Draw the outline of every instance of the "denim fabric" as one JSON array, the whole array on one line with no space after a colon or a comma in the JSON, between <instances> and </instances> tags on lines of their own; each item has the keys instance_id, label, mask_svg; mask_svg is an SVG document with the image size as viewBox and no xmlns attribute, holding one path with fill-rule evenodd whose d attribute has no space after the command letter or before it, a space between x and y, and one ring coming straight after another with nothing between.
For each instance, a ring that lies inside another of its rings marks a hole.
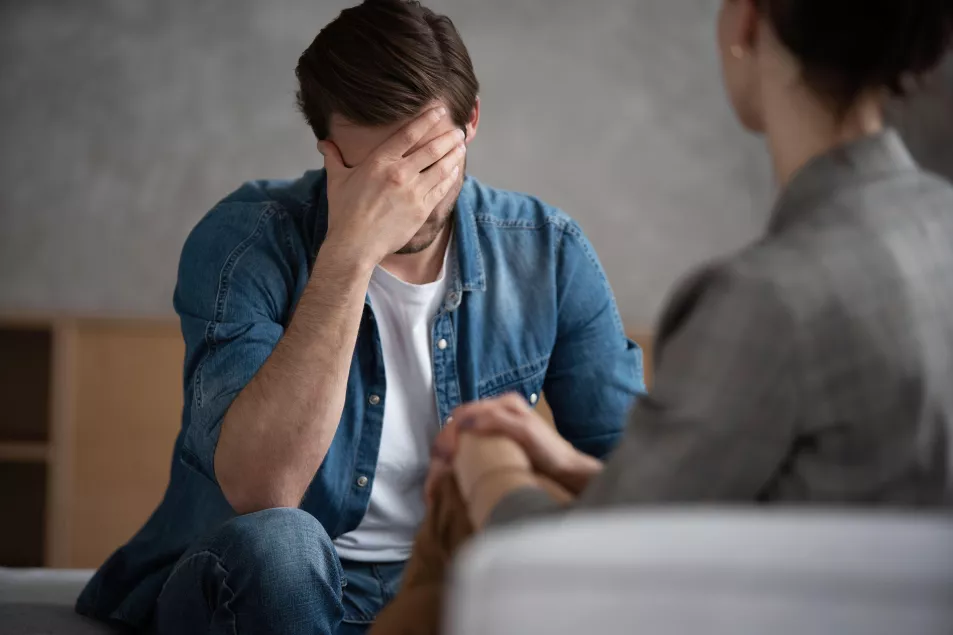
<instances>
[{"instance_id":1,"label":"denim fabric","mask_svg":"<svg viewBox=\"0 0 953 635\"><path fill-rule=\"evenodd\" d=\"M380 612L396 595L400 589L405 563L382 563L374 564L342 560L345 577L345 584L343 597L344 609L343 620L337 631L338 635L358 635L367 631L373 623Z\"/></svg>"},{"instance_id":2,"label":"denim fabric","mask_svg":"<svg viewBox=\"0 0 953 635\"><path fill-rule=\"evenodd\" d=\"M383 607L398 591L403 563L379 565L339 561L330 538L313 516L298 509L273 509L233 519L192 547L175 565L158 598L153 631L159 635L233 635L240 633L299 635L357 635L365 632Z\"/></svg>"},{"instance_id":3,"label":"denim fabric","mask_svg":"<svg viewBox=\"0 0 953 635\"><path fill-rule=\"evenodd\" d=\"M578 224L563 213L530 196L492 189L467 177L454 211L454 240L450 252L448 293L432 324L432 358L435 398L441 420L463 402L515 391L533 403L544 391L560 432L579 449L601 458L615 446L633 398L644 389L641 350L628 340L601 265ZM305 288L327 227L326 176L315 170L294 181L263 181L248 183L216 205L196 227L184 245L174 300L186 345L182 428L175 445L170 484L163 501L142 530L106 562L80 597L77 608L81 613L140 627L149 623L160 588L183 554L235 516L215 481L213 461L221 424L228 407L269 356L290 321L297 302ZM346 390L346 404L333 442L301 505L332 539L357 527L366 510L376 468L387 388L379 334L369 302L361 321Z\"/></svg>"}]
</instances>

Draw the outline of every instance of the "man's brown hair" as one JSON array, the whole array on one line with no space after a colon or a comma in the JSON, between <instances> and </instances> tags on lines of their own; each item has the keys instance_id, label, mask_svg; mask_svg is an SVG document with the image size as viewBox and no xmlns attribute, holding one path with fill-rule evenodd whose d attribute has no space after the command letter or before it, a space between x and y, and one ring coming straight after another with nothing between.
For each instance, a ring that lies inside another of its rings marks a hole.
<instances>
[{"instance_id":1,"label":"man's brown hair","mask_svg":"<svg viewBox=\"0 0 953 635\"><path fill-rule=\"evenodd\" d=\"M416 116L432 101L443 98L454 121L459 126L465 125L475 105L479 87L467 49L451 20L409 0L367 0L361 4L345 10L321 31L299 59L296 71L299 87L297 94L298 107L319 140L328 139L330 115L336 113L354 124L370 126L391 124Z\"/></svg>"}]
</instances>

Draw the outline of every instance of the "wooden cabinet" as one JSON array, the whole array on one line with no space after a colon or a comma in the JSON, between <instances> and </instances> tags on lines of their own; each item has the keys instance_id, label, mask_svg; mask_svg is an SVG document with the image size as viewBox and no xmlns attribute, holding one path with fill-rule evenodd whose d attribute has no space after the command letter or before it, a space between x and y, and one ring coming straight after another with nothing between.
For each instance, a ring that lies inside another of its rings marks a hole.
<instances>
[{"instance_id":1,"label":"wooden cabinet","mask_svg":"<svg viewBox=\"0 0 953 635\"><path fill-rule=\"evenodd\" d=\"M168 481L173 444L180 425L182 402L182 373L183 345L176 321L0 318L0 562L0 566L97 567L144 523L161 499ZM648 381L651 364L651 340L640 333L635 338L644 349ZM545 416L549 412L543 398L538 406Z\"/></svg>"},{"instance_id":2,"label":"wooden cabinet","mask_svg":"<svg viewBox=\"0 0 953 635\"><path fill-rule=\"evenodd\" d=\"M158 503L167 484L173 443L178 430L182 404L181 382L183 346L176 321L8 318L0 320L0 510L0 566L96 567L143 524Z\"/></svg>"}]
</instances>

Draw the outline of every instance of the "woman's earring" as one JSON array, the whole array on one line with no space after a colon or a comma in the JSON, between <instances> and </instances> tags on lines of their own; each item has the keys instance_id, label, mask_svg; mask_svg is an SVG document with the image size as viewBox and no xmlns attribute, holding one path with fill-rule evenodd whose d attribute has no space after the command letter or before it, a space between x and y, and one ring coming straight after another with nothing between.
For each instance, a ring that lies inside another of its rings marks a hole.
<instances>
[{"instance_id":1,"label":"woman's earring","mask_svg":"<svg viewBox=\"0 0 953 635\"><path fill-rule=\"evenodd\" d=\"M730 47L730 51L733 57L739 60L743 59L745 57L746 53L745 49L739 44L735 44Z\"/></svg>"}]
</instances>

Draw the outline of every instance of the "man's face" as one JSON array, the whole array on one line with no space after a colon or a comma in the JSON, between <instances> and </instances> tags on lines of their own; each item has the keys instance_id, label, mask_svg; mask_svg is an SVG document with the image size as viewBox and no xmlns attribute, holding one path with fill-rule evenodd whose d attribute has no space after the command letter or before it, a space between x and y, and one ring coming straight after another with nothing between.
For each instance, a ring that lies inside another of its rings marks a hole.
<instances>
[{"instance_id":1,"label":"man's face","mask_svg":"<svg viewBox=\"0 0 953 635\"><path fill-rule=\"evenodd\" d=\"M386 140L411 120L403 121L388 125L376 127L359 126L348 121L336 114L332 114L330 121L330 140L337 146L346 165L353 168L361 164ZM460 173L449 193L437 204L424 224L407 244L396 253L400 254L412 254L422 251L431 245L446 228L463 185L465 174L465 168ZM412 153L437 137L458 127L448 115L432 129L408 154ZM438 106L441 102L435 102L424 109Z\"/></svg>"}]
</instances>

